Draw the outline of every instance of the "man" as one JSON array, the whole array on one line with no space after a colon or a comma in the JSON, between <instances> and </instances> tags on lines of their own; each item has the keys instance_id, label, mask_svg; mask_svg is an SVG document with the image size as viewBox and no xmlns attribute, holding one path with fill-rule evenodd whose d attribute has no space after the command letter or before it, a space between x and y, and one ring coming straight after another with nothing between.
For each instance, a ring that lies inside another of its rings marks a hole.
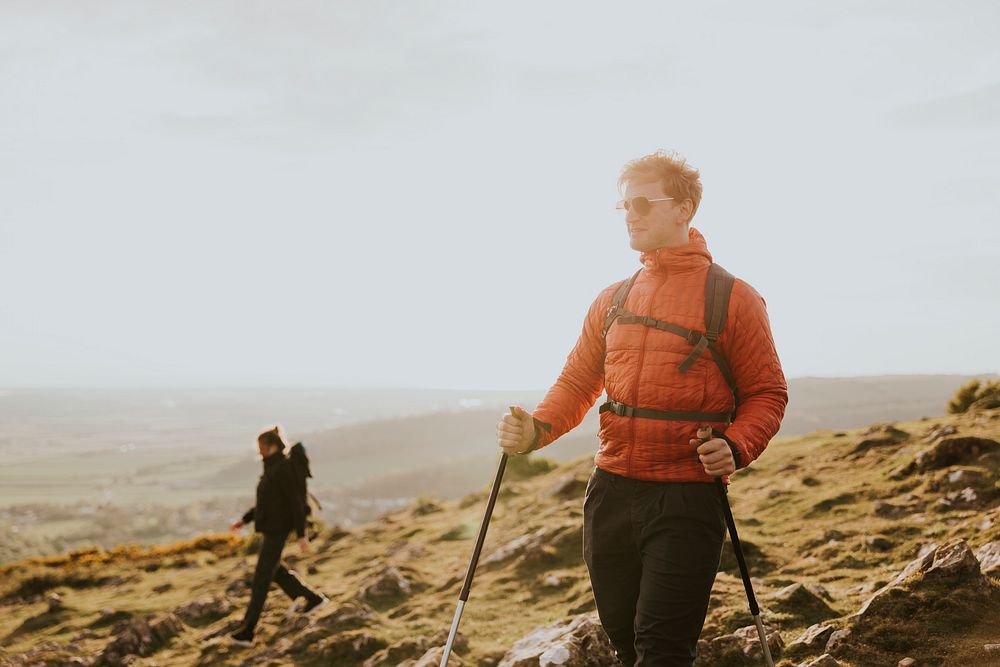
<instances>
[{"instance_id":1,"label":"man","mask_svg":"<svg viewBox=\"0 0 1000 667\"><path fill-rule=\"evenodd\" d=\"M600 416L600 446L584 504L584 553L600 618L623 666L691 666L726 535L721 500L713 481L755 461L778 430L787 401L787 387L773 341L763 298L748 284L738 279L708 302L713 308L729 299L721 335L706 333L706 280L717 275L704 237L690 225L702 197L700 174L678 156L660 151L627 163L619 179L631 248L640 252L643 266L630 284L617 283L602 291L588 311L581 334L559 377L532 415L516 407L498 422L498 443L508 454L523 454L547 445L579 424L604 389L608 397ZM713 438L703 442L695 437L698 427L713 426ZM612 310L617 295L625 301Z\"/></svg>"},{"instance_id":2,"label":"man","mask_svg":"<svg viewBox=\"0 0 1000 667\"><path fill-rule=\"evenodd\" d=\"M273 580L293 601L305 596L306 602L302 613L313 613L330 602L325 596L310 589L281 560L281 554L289 534L294 530L298 537L301 553L308 553L309 547L305 529L306 515L306 498L298 486L291 463L284 453L286 444L277 426L258 435L257 442L264 468L257 487L255 505L238 521L232 524L231 529L237 532L244 524L254 521L256 531L262 534L259 553L251 588L251 598L241 627L230 636L233 643L244 646L252 645L254 631Z\"/></svg>"}]
</instances>

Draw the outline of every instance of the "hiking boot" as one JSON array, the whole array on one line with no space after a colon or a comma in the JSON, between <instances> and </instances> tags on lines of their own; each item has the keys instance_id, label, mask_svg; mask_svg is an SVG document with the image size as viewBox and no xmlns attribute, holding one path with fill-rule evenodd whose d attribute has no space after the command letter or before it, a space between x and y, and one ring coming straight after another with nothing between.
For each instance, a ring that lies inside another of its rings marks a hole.
<instances>
[{"instance_id":1,"label":"hiking boot","mask_svg":"<svg viewBox=\"0 0 1000 667\"><path fill-rule=\"evenodd\" d=\"M324 595L320 594L308 601L306 605L302 608L302 613L308 615L316 612L328 605L331 601Z\"/></svg>"},{"instance_id":2,"label":"hiking boot","mask_svg":"<svg viewBox=\"0 0 1000 667\"><path fill-rule=\"evenodd\" d=\"M230 641L232 644L245 647L253 647L253 631L246 628L242 628L237 631L229 635Z\"/></svg>"}]
</instances>

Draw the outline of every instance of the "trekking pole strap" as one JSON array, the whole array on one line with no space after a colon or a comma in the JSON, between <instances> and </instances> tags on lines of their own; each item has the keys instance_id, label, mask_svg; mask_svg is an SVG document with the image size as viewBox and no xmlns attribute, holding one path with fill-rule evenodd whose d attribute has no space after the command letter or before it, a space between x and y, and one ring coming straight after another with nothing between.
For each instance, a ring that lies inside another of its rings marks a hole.
<instances>
[{"instance_id":1,"label":"trekking pole strap","mask_svg":"<svg viewBox=\"0 0 1000 667\"><path fill-rule=\"evenodd\" d=\"M599 413L611 412L619 416L663 420L706 422L721 422L730 423L733 416L729 413L696 412L678 411L664 411L632 406L610 399L599 407Z\"/></svg>"}]
</instances>

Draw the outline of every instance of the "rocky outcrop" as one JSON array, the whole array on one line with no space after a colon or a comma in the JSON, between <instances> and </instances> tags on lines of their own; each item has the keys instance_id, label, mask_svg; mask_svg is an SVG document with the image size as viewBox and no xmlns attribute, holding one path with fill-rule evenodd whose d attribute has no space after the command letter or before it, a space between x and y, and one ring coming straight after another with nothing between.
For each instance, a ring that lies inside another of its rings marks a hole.
<instances>
[{"instance_id":1,"label":"rocky outcrop","mask_svg":"<svg viewBox=\"0 0 1000 667\"><path fill-rule=\"evenodd\" d=\"M173 613L187 624L196 624L218 619L229 614L232 610L232 604L224 598L205 596L175 608Z\"/></svg>"},{"instance_id":2,"label":"rocky outcrop","mask_svg":"<svg viewBox=\"0 0 1000 667\"><path fill-rule=\"evenodd\" d=\"M501 660L498 667L546 667L550 666L573 667L616 667L620 664L614 654L614 650L601 625L596 613L578 615L567 622L558 622L538 628L516 642Z\"/></svg>"},{"instance_id":3,"label":"rocky outcrop","mask_svg":"<svg viewBox=\"0 0 1000 667\"><path fill-rule=\"evenodd\" d=\"M835 617L839 615L827 603L830 595L822 587L812 584L794 583L766 597L769 609L793 616L797 618L811 623Z\"/></svg>"},{"instance_id":4,"label":"rocky outcrop","mask_svg":"<svg viewBox=\"0 0 1000 667\"><path fill-rule=\"evenodd\" d=\"M480 562L480 567L487 567L510 563L519 568L528 568L543 565L550 565L558 561L563 552L573 551L577 558L582 548L582 527L578 522L550 526L544 526L530 533L521 536L502 545Z\"/></svg>"},{"instance_id":5,"label":"rocky outcrop","mask_svg":"<svg viewBox=\"0 0 1000 667\"><path fill-rule=\"evenodd\" d=\"M726 634L710 640L699 640L695 667L739 667L760 664L764 658L756 625L751 625L739 629L730 634ZM770 653L773 659L777 660L782 653L784 645L783 639L775 627L764 626L764 631Z\"/></svg>"},{"instance_id":6,"label":"rocky outcrop","mask_svg":"<svg viewBox=\"0 0 1000 667\"><path fill-rule=\"evenodd\" d=\"M894 446L906 441L909 437L908 433L890 424L885 425L876 425L871 427L865 431L862 437L852 448L849 454L853 457L860 456L873 449Z\"/></svg>"},{"instance_id":7,"label":"rocky outcrop","mask_svg":"<svg viewBox=\"0 0 1000 667\"><path fill-rule=\"evenodd\" d=\"M801 635L787 646L785 654L791 657L801 657L806 655L818 653L824 649L830 637L833 633L835 629L832 625L818 623L811 626Z\"/></svg>"},{"instance_id":8,"label":"rocky outcrop","mask_svg":"<svg viewBox=\"0 0 1000 667\"><path fill-rule=\"evenodd\" d=\"M183 625L177 616L171 613L159 617L152 615L138 616L123 622L112 631L115 637L103 650L96 664L116 667L127 664L130 656L146 657L154 653L183 631Z\"/></svg>"},{"instance_id":9,"label":"rocky outcrop","mask_svg":"<svg viewBox=\"0 0 1000 667\"><path fill-rule=\"evenodd\" d=\"M829 654L824 654L812 660L803 663L798 667L839 667L840 663L835 658Z\"/></svg>"},{"instance_id":10,"label":"rocky outcrop","mask_svg":"<svg viewBox=\"0 0 1000 667\"><path fill-rule=\"evenodd\" d=\"M984 454L1000 451L1000 444L993 440L986 438L966 436L967 437L951 437L942 439L930 448L919 453L915 460L917 470L923 472L928 470L945 468L950 466L971 463L975 461Z\"/></svg>"},{"instance_id":11,"label":"rocky outcrop","mask_svg":"<svg viewBox=\"0 0 1000 667\"><path fill-rule=\"evenodd\" d=\"M311 647L310 653L317 653L322 657L326 664L335 665L345 663L356 663L367 658L386 645L385 641L365 631L348 631L320 640Z\"/></svg>"},{"instance_id":12,"label":"rocky outcrop","mask_svg":"<svg viewBox=\"0 0 1000 667\"><path fill-rule=\"evenodd\" d=\"M358 594L359 599L368 602L377 602L409 596L414 591L413 581L402 573L398 567L391 566L384 566L364 579L361 584L361 588Z\"/></svg>"},{"instance_id":13,"label":"rocky outcrop","mask_svg":"<svg viewBox=\"0 0 1000 667\"><path fill-rule=\"evenodd\" d=\"M872 651L886 646L886 637L892 637L891 649L900 652L916 648L928 636L943 636L967 626L987 614L1000 612L1000 590L981 573L979 562L965 540L956 539L926 550L886 585L874 593L849 620L849 627L834 632L825 649L835 656L847 657L856 662L866 664L885 659Z\"/></svg>"},{"instance_id":14,"label":"rocky outcrop","mask_svg":"<svg viewBox=\"0 0 1000 667\"><path fill-rule=\"evenodd\" d=\"M430 649L418 658L413 660L408 660L398 664L398 667L439 667L443 655L444 647L436 647ZM451 652L447 663L448 667L462 667L467 664L455 653Z\"/></svg>"},{"instance_id":15,"label":"rocky outcrop","mask_svg":"<svg viewBox=\"0 0 1000 667\"><path fill-rule=\"evenodd\" d=\"M983 545L975 551L975 555L980 565L981 572L986 575L1000 577L1000 542L990 542Z\"/></svg>"},{"instance_id":16,"label":"rocky outcrop","mask_svg":"<svg viewBox=\"0 0 1000 667\"><path fill-rule=\"evenodd\" d=\"M365 605L354 603L346 603L329 612L325 609L313 620L312 625L328 634L332 634L341 631L363 628L372 625L374 618L372 611Z\"/></svg>"}]
</instances>

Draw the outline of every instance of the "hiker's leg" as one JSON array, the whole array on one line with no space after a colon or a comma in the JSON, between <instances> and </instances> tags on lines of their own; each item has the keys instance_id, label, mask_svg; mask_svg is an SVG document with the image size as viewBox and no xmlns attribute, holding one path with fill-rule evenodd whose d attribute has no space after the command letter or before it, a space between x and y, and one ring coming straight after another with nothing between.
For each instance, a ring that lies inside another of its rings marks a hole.
<instances>
[{"instance_id":1,"label":"hiker's leg","mask_svg":"<svg viewBox=\"0 0 1000 667\"><path fill-rule=\"evenodd\" d=\"M274 580L287 596L293 600L302 597L306 597L312 600L319 596L305 585L294 570L289 570L283 561L278 564L275 573Z\"/></svg>"},{"instance_id":2,"label":"hiker's leg","mask_svg":"<svg viewBox=\"0 0 1000 667\"><path fill-rule=\"evenodd\" d=\"M266 597L278 566L286 538L286 534L263 533L257 562L251 588L251 598L243 622L243 627L252 630L256 625L263 608Z\"/></svg>"},{"instance_id":3,"label":"hiker's leg","mask_svg":"<svg viewBox=\"0 0 1000 667\"><path fill-rule=\"evenodd\" d=\"M720 561L726 527L715 484L677 483L646 487L635 503L640 506L642 573L635 628L636 635L637 667L690 667L695 659L697 643L707 612L711 590Z\"/></svg>"},{"instance_id":4,"label":"hiker's leg","mask_svg":"<svg viewBox=\"0 0 1000 667\"><path fill-rule=\"evenodd\" d=\"M641 573L641 562L633 539L630 511L632 488L629 480L596 469L588 485L584 507L584 558L587 565L600 620L614 647L619 661L627 667L631 667L636 659L633 627Z\"/></svg>"}]
</instances>

